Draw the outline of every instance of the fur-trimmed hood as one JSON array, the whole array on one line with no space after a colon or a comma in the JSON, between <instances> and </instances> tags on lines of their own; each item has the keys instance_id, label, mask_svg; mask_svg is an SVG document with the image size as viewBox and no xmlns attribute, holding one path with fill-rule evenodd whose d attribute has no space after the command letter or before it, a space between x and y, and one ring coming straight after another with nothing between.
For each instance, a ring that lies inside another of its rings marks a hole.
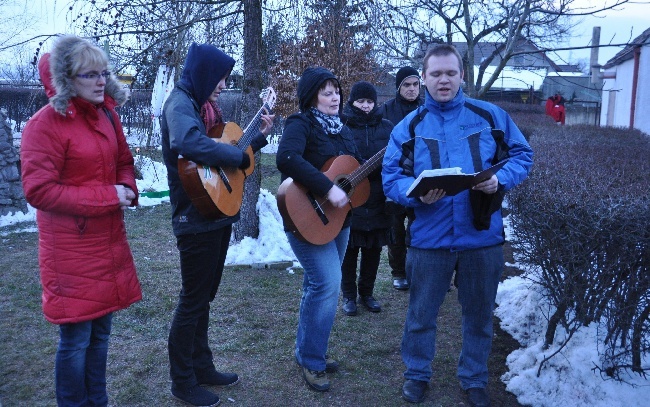
<instances>
[{"instance_id":1,"label":"fur-trimmed hood","mask_svg":"<svg viewBox=\"0 0 650 407\"><path fill-rule=\"evenodd\" d=\"M59 38L50 54L44 54L39 62L39 73L51 106L61 115L65 115L66 111L71 99L77 95L73 85L70 73L73 61L71 53L74 45L86 40L75 36L67 35ZM105 90L105 95L111 98L120 106L124 104L128 99L128 93L112 74L106 81Z\"/></svg>"}]
</instances>

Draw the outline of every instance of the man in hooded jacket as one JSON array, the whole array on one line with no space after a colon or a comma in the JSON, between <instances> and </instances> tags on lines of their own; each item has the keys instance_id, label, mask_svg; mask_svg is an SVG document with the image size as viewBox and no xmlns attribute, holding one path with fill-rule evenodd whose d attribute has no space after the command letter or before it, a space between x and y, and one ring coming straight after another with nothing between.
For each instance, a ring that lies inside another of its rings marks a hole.
<instances>
[{"instance_id":1,"label":"man in hooded jacket","mask_svg":"<svg viewBox=\"0 0 650 407\"><path fill-rule=\"evenodd\" d=\"M235 167L246 170L251 163L246 152L226 143L218 143L209 138L200 111L212 93L225 89L225 82L236 61L212 45L193 43L189 49L181 76L164 105L161 121L162 145L164 160L167 168L172 210L172 224L180 255L182 285L168 340L172 393L176 398L195 406L216 406L219 402L219 397L199 385L228 386L238 383L239 377L234 373L221 373L216 370L208 343L208 333L210 302L215 298L221 279L233 224L239 219L239 214L210 220L201 214L184 189L179 175L178 162L179 156L210 167ZM257 151L267 144L264 133L260 132L251 142L252 151ZM270 120L267 116L263 121L264 130L268 133Z\"/></svg>"}]
</instances>

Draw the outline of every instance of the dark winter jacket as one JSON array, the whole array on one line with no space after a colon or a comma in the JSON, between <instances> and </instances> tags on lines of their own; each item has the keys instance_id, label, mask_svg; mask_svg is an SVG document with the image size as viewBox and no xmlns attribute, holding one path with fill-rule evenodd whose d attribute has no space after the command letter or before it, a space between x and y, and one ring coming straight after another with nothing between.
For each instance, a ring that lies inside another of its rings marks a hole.
<instances>
[{"instance_id":1,"label":"dark winter jacket","mask_svg":"<svg viewBox=\"0 0 650 407\"><path fill-rule=\"evenodd\" d=\"M421 98L419 97L414 101L408 101L401 96L398 91L395 98L388 100L380 107L378 112L383 118L388 120L395 126L409 113L422 104Z\"/></svg>"},{"instance_id":2,"label":"dark winter jacket","mask_svg":"<svg viewBox=\"0 0 650 407\"><path fill-rule=\"evenodd\" d=\"M341 155L350 155L359 158L352 134L348 128L344 126L340 134L327 134L310 112L293 114L287 118L281 140L276 155L276 164L282 175L282 180L291 177L297 182L307 188L318 196L324 197L333 185L332 181L321 172L327 161Z\"/></svg>"},{"instance_id":3,"label":"dark winter jacket","mask_svg":"<svg viewBox=\"0 0 650 407\"><path fill-rule=\"evenodd\" d=\"M366 161L387 146L393 126L393 124L380 115L377 108L367 114L359 109L348 104L344 109L344 122L351 132L353 136L360 155ZM353 209L351 230L367 231L388 228L391 223L385 212L385 206L386 198L383 191L381 175L381 165L368 176L370 187L370 195L365 204Z\"/></svg>"},{"instance_id":4,"label":"dark winter jacket","mask_svg":"<svg viewBox=\"0 0 650 407\"><path fill-rule=\"evenodd\" d=\"M192 44L188 52L181 78L176 84L165 103L161 119L161 126L163 157L167 168L172 208L172 225L175 236L212 231L229 225L239 220L239 214L214 220L207 219L200 214L185 191L178 173L178 159L179 155L197 163L215 167L239 167L244 160L242 151L236 147L223 143L217 143L207 136L205 126L200 115L200 108L217 86L220 80L229 74L235 63L234 59L212 46Z\"/></svg>"},{"instance_id":5,"label":"dark winter jacket","mask_svg":"<svg viewBox=\"0 0 650 407\"><path fill-rule=\"evenodd\" d=\"M35 113L26 125L22 134L21 153L23 187L27 201L37 209L37 221L39 232L39 261L43 311L47 320L55 324L74 323L92 320L127 307L142 298L134 262L127 240L125 224L115 185L124 185L137 193L134 169L134 161L128 146L115 107L127 100L127 95L114 77L106 78L104 102L96 105L76 96L70 75L71 52L82 39L72 36L60 38L52 53L43 55L39 63L39 72L51 103Z\"/></svg>"}]
</instances>

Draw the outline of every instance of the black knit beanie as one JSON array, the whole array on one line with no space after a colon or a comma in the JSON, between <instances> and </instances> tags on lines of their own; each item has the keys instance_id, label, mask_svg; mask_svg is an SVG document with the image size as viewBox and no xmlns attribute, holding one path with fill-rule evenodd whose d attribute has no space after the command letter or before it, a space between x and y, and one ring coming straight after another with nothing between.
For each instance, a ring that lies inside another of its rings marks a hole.
<instances>
[{"instance_id":1,"label":"black knit beanie","mask_svg":"<svg viewBox=\"0 0 650 407\"><path fill-rule=\"evenodd\" d=\"M352 104L355 101L359 99L368 99L372 100L376 105L377 101L377 93L375 87L371 83L364 81L360 81L353 84L349 98L348 103Z\"/></svg>"},{"instance_id":2,"label":"black knit beanie","mask_svg":"<svg viewBox=\"0 0 650 407\"><path fill-rule=\"evenodd\" d=\"M409 66L399 69L396 75L396 89L399 89L403 81L408 78L411 77L416 76L414 77L420 78L420 76L417 70Z\"/></svg>"}]
</instances>

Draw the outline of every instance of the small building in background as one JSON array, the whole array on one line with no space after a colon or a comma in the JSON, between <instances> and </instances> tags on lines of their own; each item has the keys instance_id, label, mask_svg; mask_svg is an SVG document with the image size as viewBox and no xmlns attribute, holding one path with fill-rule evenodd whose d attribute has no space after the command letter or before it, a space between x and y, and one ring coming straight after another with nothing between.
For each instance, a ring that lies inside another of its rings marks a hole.
<instances>
[{"instance_id":1,"label":"small building in background","mask_svg":"<svg viewBox=\"0 0 650 407\"><path fill-rule=\"evenodd\" d=\"M591 77L581 72L552 72L547 75L542 84L541 89L542 95L545 100L557 94L561 95L565 100L566 118L566 124L587 124L598 125L600 122L601 91L596 84L591 82Z\"/></svg>"},{"instance_id":2,"label":"small building in background","mask_svg":"<svg viewBox=\"0 0 650 407\"><path fill-rule=\"evenodd\" d=\"M650 100L650 28L648 28L627 46L606 63L603 67L602 107L600 117L600 125L633 128L650 135L650 116L647 111Z\"/></svg>"}]
</instances>

